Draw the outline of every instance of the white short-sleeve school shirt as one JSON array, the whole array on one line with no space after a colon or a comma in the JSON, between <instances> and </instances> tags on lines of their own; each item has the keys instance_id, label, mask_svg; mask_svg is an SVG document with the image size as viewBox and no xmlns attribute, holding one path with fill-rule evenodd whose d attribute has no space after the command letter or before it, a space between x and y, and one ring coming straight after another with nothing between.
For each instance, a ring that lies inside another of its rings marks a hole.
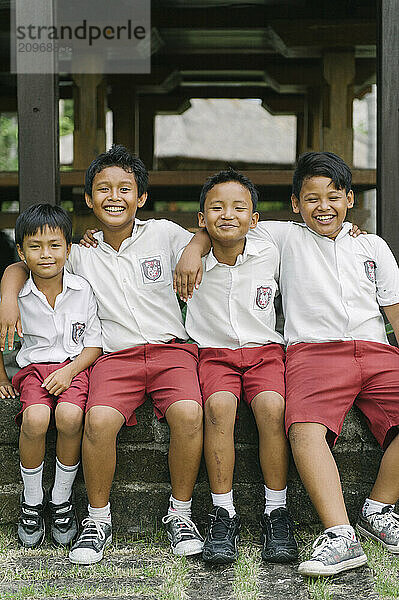
<instances>
[{"instance_id":1,"label":"white short-sleeve school shirt","mask_svg":"<svg viewBox=\"0 0 399 600\"><path fill-rule=\"evenodd\" d=\"M83 278L69 273L64 268L62 292L56 297L54 308L50 306L45 295L36 286L31 275L19 293L18 298L23 334L22 346L16 357L16 361L21 368L33 363L62 363L68 359L72 360L82 352L85 347L102 347L101 330L101 325L97 315L97 304L89 284Z\"/></svg>"},{"instance_id":2,"label":"white short-sleeve school shirt","mask_svg":"<svg viewBox=\"0 0 399 600\"><path fill-rule=\"evenodd\" d=\"M385 241L375 234L361 235L356 238L350 236L351 223L345 223L337 237L333 240L315 233L302 222L260 222L249 234L253 239L271 239L280 250L280 283L285 319L285 337L288 345L304 342L323 342L343 340L364 340L388 344L383 319L379 307L388 306L399 303L399 270L394 257Z\"/></svg>"},{"instance_id":3,"label":"white short-sleeve school shirt","mask_svg":"<svg viewBox=\"0 0 399 600\"><path fill-rule=\"evenodd\" d=\"M278 289L279 265L279 253L275 245L265 241L257 242L246 240L244 252L238 256L235 264L231 266L217 262L212 250L203 260L204 270L201 284L187 304L186 329L190 337L201 347L226 348L232 349L261 346L270 343L285 343L282 337L275 329L276 320L274 305L274 299Z\"/></svg>"},{"instance_id":4,"label":"white short-sleeve school shirt","mask_svg":"<svg viewBox=\"0 0 399 600\"><path fill-rule=\"evenodd\" d=\"M173 271L182 251L191 239L192 234L171 221L151 219L147 221L135 220L132 235L123 241L118 251L103 241L102 231L95 234L98 244L96 248L88 248L73 244L67 264L68 269L84 277L90 284L94 292L98 305L98 315L101 320L104 352L112 352L149 343L165 343L174 338L186 340L187 338L178 301L173 289Z\"/></svg>"}]
</instances>

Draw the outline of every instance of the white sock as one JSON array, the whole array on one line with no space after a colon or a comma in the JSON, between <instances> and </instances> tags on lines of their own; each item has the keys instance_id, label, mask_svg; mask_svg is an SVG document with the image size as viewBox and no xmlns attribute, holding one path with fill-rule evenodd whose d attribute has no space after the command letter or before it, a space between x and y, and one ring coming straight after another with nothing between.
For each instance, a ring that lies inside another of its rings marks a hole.
<instances>
[{"instance_id":1,"label":"white sock","mask_svg":"<svg viewBox=\"0 0 399 600\"><path fill-rule=\"evenodd\" d=\"M169 505L168 514L172 513L173 514L177 513L178 515L186 517L191 519L191 511L192 499L185 501L181 501L176 499L171 495L169 499Z\"/></svg>"},{"instance_id":2,"label":"white sock","mask_svg":"<svg viewBox=\"0 0 399 600\"><path fill-rule=\"evenodd\" d=\"M55 504L59 505L68 501L70 497L73 485L78 469L80 463L79 462L75 465L71 466L63 465L56 456L56 464L54 485L53 485L51 501Z\"/></svg>"},{"instance_id":3,"label":"white sock","mask_svg":"<svg viewBox=\"0 0 399 600\"><path fill-rule=\"evenodd\" d=\"M266 485L264 486L265 492L265 508L264 512L268 515L274 510L278 508L286 508L286 502L287 486L282 490L275 490L269 489Z\"/></svg>"},{"instance_id":4,"label":"white sock","mask_svg":"<svg viewBox=\"0 0 399 600\"><path fill-rule=\"evenodd\" d=\"M217 494L211 493L212 500L214 507L222 507L229 512L229 518L233 518L236 514L236 513L233 501L233 490L229 491L231 492L221 494Z\"/></svg>"},{"instance_id":5,"label":"white sock","mask_svg":"<svg viewBox=\"0 0 399 600\"><path fill-rule=\"evenodd\" d=\"M88 513L90 518L96 521L98 521L111 524L111 518L110 503L107 503L107 505L103 507L99 508L94 508L89 503L88 508Z\"/></svg>"},{"instance_id":6,"label":"white sock","mask_svg":"<svg viewBox=\"0 0 399 600\"><path fill-rule=\"evenodd\" d=\"M357 538L353 527L350 525L343 524L343 525L332 526L332 527L325 529L324 533L326 533L331 532L348 538L353 540L357 540Z\"/></svg>"},{"instance_id":7,"label":"white sock","mask_svg":"<svg viewBox=\"0 0 399 600\"><path fill-rule=\"evenodd\" d=\"M31 469L25 468L20 462L20 469L24 487L23 495L25 503L31 506L36 506L42 503L43 499L42 477L43 475L44 461L38 467Z\"/></svg>"},{"instance_id":8,"label":"white sock","mask_svg":"<svg viewBox=\"0 0 399 600\"><path fill-rule=\"evenodd\" d=\"M384 503L367 498L364 503L363 507L362 508L362 514L365 518L372 514L377 513L381 513L384 507L388 506L393 508L393 505Z\"/></svg>"}]
</instances>

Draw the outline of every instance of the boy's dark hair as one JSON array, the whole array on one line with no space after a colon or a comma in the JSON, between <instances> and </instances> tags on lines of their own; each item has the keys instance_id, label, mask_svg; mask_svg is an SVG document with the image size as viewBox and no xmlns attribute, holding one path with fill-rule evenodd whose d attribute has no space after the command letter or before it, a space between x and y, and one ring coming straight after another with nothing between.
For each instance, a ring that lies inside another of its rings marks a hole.
<instances>
[{"instance_id":1,"label":"boy's dark hair","mask_svg":"<svg viewBox=\"0 0 399 600\"><path fill-rule=\"evenodd\" d=\"M24 238L33 235L38 231L42 232L47 225L51 230L60 229L63 234L68 246L72 241L72 222L67 212L61 207L48 204L37 204L29 207L18 216L15 227L15 242L22 248Z\"/></svg>"},{"instance_id":2,"label":"boy's dark hair","mask_svg":"<svg viewBox=\"0 0 399 600\"><path fill-rule=\"evenodd\" d=\"M103 170L108 167L117 166L129 173L133 173L135 178L139 197L146 192L148 184L148 173L144 164L141 159L131 154L124 146L114 144L108 151L98 155L89 166L85 175L85 192L88 196L92 197L92 188L94 177Z\"/></svg>"},{"instance_id":3,"label":"boy's dark hair","mask_svg":"<svg viewBox=\"0 0 399 600\"><path fill-rule=\"evenodd\" d=\"M299 157L293 178L292 193L298 200L304 179L316 176L324 176L330 178L337 190L345 190L347 194L351 190L352 180L352 174L349 167L342 158L335 154L330 152L309 152L303 154Z\"/></svg>"},{"instance_id":4,"label":"boy's dark hair","mask_svg":"<svg viewBox=\"0 0 399 600\"><path fill-rule=\"evenodd\" d=\"M208 178L202 188L200 194L200 212L203 212L206 196L213 187L221 183L226 183L232 181L239 183L250 192L254 211L256 211L258 199L258 193L254 185L251 180L241 173L238 172L231 167L226 170L221 171Z\"/></svg>"}]
</instances>

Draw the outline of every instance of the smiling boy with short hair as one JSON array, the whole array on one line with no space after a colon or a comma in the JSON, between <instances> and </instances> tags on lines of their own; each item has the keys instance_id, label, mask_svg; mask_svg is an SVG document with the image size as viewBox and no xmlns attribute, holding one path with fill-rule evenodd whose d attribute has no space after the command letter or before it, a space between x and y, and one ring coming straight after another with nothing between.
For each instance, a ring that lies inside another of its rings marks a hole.
<instances>
[{"instance_id":1,"label":"smiling boy with short hair","mask_svg":"<svg viewBox=\"0 0 399 600\"><path fill-rule=\"evenodd\" d=\"M21 409L15 420L21 425L19 442L21 475L24 487L21 497L21 512L18 527L19 542L25 547L34 548L41 544L45 534L44 515L47 499L42 486L46 434L51 418L54 418L57 434L55 481L48 501L52 539L56 544L69 545L79 533L72 491L72 486L78 469L84 412L87 398L89 381L88 368L101 353L101 329L97 314L97 306L89 284L81 277L69 273L63 269L71 248L72 224L68 215L61 207L44 204L29 207L17 219L15 233L18 254L29 270L30 276L19 294L18 302L21 314L23 334L22 346L16 357L20 370L12 380L13 388L7 381L4 368L0 369L0 397L13 397L15 389L20 393Z\"/></svg>"},{"instance_id":2,"label":"smiling boy with short hair","mask_svg":"<svg viewBox=\"0 0 399 600\"><path fill-rule=\"evenodd\" d=\"M256 211L257 192L251 181L241 173L229 169L218 173L207 180L202 189L200 199L199 226L208 232L212 245L210 252L203 260L204 276L200 288L187 303L186 329L192 339L198 343L200 349L199 376L204 402L205 423L204 450L214 507L210 519L209 530L204 544L203 557L207 562L220 564L233 562L238 556L239 518L234 507L232 486L235 454L234 445L234 429L237 406L241 397L253 411L259 432L259 455L265 486L265 510L261 520L262 557L269 562L290 562L297 558L297 549L290 518L286 509L286 486L288 463L288 444L284 429L284 339L275 329L274 297L278 292L278 275L279 253L274 244L247 239L248 231L255 229L259 215Z\"/></svg>"},{"instance_id":3,"label":"smiling boy with short hair","mask_svg":"<svg viewBox=\"0 0 399 600\"><path fill-rule=\"evenodd\" d=\"M83 521L84 529L69 555L70 561L80 564L96 563L102 559L105 548L112 540L111 512L109 498L116 465L116 446L117 434L124 423L130 426L136 424L135 410L151 395L155 414L160 419L165 418L170 428L169 465L172 492L167 513L163 518L174 554L189 555L202 553L203 540L191 518L192 494L198 471L202 452L202 401L197 374L198 352L196 345L186 343L187 338L178 301L172 287L172 272L182 250L193 235L171 221L153 219L142 221L136 218L136 210L146 203L148 174L142 161L121 145L114 145L110 150L99 155L86 170L85 199L104 229L95 234L97 246L87 248L73 244L68 263L70 269L86 278L90 282L97 300L102 328L104 354L91 370L90 385L82 447L82 458L89 503L88 518ZM2 284L8 298L8 312L14 312L13 295L20 285L21 265L13 265L6 270L13 280Z\"/></svg>"},{"instance_id":4,"label":"smiling boy with short hair","mask_svg":"<svg viewBox=\"0 0 399 600\"><path fill-rule=\"evenodd\" d=\"M280 288L285 318L284 336L288 344L286 364L286 426L298 471L325 528L324 533L316 540L310 560L300 563L299 572L311 576L328 576L366 564L367 558L348 519L337 468L330 449L340 433L345 416L354 403L364 413L374 436L385 451L373 489L363 505L357 526L360 533L378 541L390 552L399 555L399 517L392 511L399 496L399 350L388 343L380 307L385 313L399 340L399 268L385 241L375 235L351 237L351 224L344 222L347 210L353 206L350 169L340 157L330 152L310 152L301 156L294 174L292 204L294 212L302 215L304 223L262 221L248 235L248 239L273 241L280 250ZM192 265L183 269L194 281L200 265L199 257L207 242L199 238L196 244L191 243L185 261Z\"/></svg>"}]
</instances>

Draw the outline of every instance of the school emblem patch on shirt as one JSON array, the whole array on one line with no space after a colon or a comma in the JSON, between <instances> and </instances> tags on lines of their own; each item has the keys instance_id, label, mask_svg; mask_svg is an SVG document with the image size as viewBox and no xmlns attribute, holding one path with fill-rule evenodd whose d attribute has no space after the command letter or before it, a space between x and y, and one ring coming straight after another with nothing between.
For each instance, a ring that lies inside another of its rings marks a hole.
<instances>
[{"instance_id":1,"label":"school emblem patch on shirt","mask_svg":"<svg viewBox=\"0 0 399 600\"><path fill-rule=\"evenodd\" d=\"M144 259L140 260L141 268L144 280L155 281L161 278L162 274L162 265L160 257L156 257L148 259Z\"/></svg>"},{"instance_id":2,"label":"school emblem patch on shirt","mask_svg":"<svg viewBox=\"0 0 399 600\"><path fill-rule=\"evenodd\" d=\"M373 260L368 260L364 262L365 271L367 277L371 282L375 283L376 279L375 274L376 264Z\"/></svg>"},{"instance_id":3,"label":"school emblem patch on shirt","mask_svg":"<svg viewBox=\"0 0 399 600\"><path fill-rule=\"evenodd\" d=\"M268 305L270 301L272 294L272 289L269 287L261 286L257 288L256 295L256 305L261 309L265 309Z\"/></svg>"},{"instance_id":4,"label":"school emblem patch on shirt","mask_svg":"<svg viewBox=\"0 0 399 600\"><path fill-rule=\"evenodd\" d=\"M75 344L78 344L80 339L82 336L84 332L86 327L85 323L77 322L73 323L72 324L72 339Z\"/></svg>"}]
</instances>

